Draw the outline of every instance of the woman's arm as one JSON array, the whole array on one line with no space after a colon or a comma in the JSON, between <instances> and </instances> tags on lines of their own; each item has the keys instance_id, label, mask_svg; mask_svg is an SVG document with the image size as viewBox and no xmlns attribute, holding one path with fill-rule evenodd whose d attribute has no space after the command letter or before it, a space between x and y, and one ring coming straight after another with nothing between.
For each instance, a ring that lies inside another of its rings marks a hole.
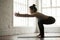
<instances>
[{"instance_id":1,"label":"woman's arm","mask_svg":"<svg viewBox=\"0 0 60 40\"><path fill-rule=\"evenodd\" d=\"M34 15L24 14L15 13L15 16L20 17L34 17Z\"/></svg>"}]
</instances>

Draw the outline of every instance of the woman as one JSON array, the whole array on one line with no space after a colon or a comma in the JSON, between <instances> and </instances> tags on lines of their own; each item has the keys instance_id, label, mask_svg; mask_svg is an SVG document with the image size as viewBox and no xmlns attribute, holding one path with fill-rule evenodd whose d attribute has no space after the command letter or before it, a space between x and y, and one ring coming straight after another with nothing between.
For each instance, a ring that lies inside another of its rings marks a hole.
<instances>
[{"instance_id":1,"label":"woman","mask_svg":"<svg viewBox=\"0 0 60 40\"><path fill-rule=\"evenodd\" d=\"M44 36L44 28L43 24L53 24L55 22L55 18L54 18L50 16L45 15L41 13L37 12L37 7L36 9L35 4L34 4L28 8L30 8L30 11L31 15L27 14L22 14L16 13L15 15L19 17L36 17L38 20L38 24L40 32L41 33L37 36L43 38Z\"/></svg>"}]
</instances>

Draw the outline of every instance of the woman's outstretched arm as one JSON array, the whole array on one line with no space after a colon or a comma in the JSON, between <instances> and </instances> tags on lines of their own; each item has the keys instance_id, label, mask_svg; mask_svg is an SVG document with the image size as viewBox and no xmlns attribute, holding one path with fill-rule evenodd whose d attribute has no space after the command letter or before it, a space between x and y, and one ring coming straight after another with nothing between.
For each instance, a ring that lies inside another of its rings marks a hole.
<instances>
[{"instance_id":1,"label":"woman's outstretched arm","mask_svg":"<svg viewBox=\"0 0 60 40\"><path fill-rule=\"evenodd\" d=\"M24 14L15 13L15 16L20 17L34 17L34 15Z\"/></svg>"}]
</instances>

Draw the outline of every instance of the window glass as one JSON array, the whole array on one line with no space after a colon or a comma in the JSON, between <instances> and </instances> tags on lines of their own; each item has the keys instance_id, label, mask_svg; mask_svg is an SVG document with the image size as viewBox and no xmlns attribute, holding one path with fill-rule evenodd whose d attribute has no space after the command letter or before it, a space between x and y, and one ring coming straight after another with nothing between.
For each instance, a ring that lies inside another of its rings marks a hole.
<instances>
[{"instance_id":1,"label":"window glass","mask_svg":"<svg viewBox=\"0 0 60 40\"><path fill-rule=\"evenodd\" d=\"M50 7L51 5L50 4L50 0L42 0L42 7Z\"/></svg>"},{"instance_id":2,"label":"window glass","mask_svg":"<svg viewBox=\"0 0 60 40\"><path fill-rule=\"evenodd\" d=\"M51 8L44 8L46 9L42 9L42 13L46 15L51 16Z\"/></svg>"}]
</instances>

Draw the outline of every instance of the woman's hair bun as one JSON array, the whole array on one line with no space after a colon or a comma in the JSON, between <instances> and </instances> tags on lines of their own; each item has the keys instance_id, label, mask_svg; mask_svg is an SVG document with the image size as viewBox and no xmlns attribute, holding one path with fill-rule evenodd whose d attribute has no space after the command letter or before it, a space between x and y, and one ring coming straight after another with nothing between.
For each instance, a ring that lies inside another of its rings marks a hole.
<instances>
[{"instance_id":1,"label":"woman's hair bun","mask_svg":"<svg viewBox=\"0 0 60 40\"><path fill-rule=\"evenodd\" d=\"M31 5L35 7L36 5L35 4Z\"/></svg>"}]
</instances>

